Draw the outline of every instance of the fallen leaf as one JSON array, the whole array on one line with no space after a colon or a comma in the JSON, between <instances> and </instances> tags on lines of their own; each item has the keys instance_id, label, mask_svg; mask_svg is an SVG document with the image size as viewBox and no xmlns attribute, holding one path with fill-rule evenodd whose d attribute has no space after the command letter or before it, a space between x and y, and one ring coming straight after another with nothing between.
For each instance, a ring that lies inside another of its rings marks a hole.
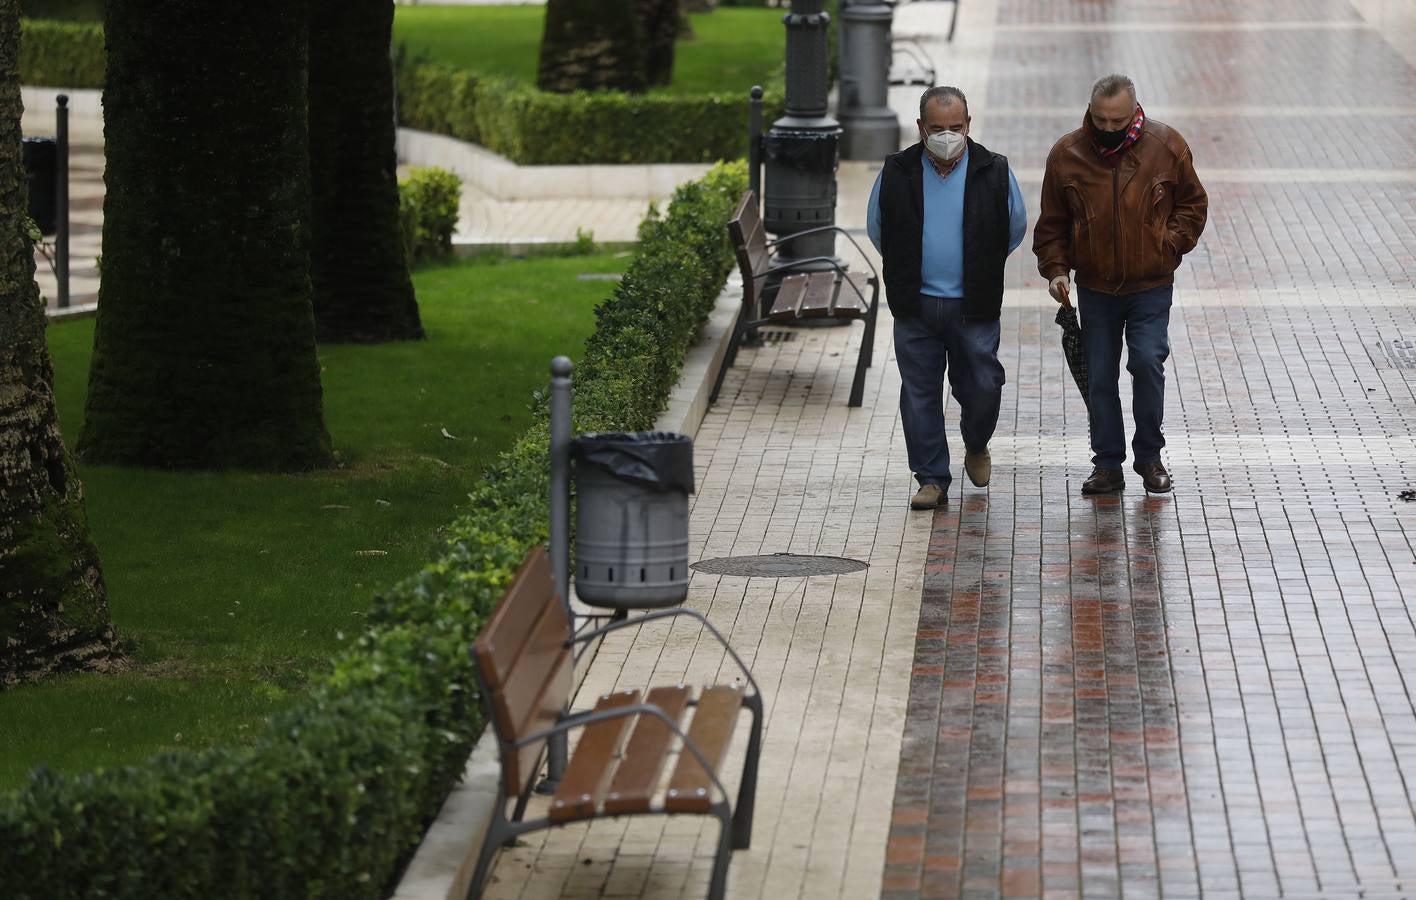
<instances>
[{"instance_id":1,"label":"fallen leaf","mask_svg":"<svg viewBox=\"0 0 1416 900\"><path fill-rule=\"evenodd\" d=\"M376 549L370 549L355 551L355 555L365 557L388 556L388 551Z\"/></svg>"},{"instance_id":2,"label":"fallen leaf","mask_svg":"<svg viewBox=\"0 0 1416 900\"><path fill-rule=\"evenodd\" d=\"M441 436L446 439L455 440L459 440L455 436L451 435L445 427L440 429Z\"/></svg>"}]
</instances>

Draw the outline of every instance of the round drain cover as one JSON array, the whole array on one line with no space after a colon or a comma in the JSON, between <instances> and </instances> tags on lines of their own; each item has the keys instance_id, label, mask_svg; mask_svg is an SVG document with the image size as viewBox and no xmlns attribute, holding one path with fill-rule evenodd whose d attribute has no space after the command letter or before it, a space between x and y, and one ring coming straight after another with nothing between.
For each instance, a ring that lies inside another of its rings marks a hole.
<instances>
[{"instance_id":1,"label":"round drain cover","mask_svg":"<svg viewBox=\"0 0 1416 900\"><path fill-rule=\"evenodd\" d=\"M691 565L694 570L708 574L753 577L796 577L846 574L866 569L868 564L859 560L830 556L801 555L786 553L733 557L704 560Z\"/></svg>"}]
</instances>

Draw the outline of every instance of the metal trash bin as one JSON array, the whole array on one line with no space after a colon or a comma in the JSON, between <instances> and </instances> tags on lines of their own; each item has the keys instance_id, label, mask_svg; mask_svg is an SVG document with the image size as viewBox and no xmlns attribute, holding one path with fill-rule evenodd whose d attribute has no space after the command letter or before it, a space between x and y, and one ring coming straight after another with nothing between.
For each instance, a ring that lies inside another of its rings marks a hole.
<instances>
[{"instance_id":1,"label":"metal trash bin","mask_svg":"<svg viewBox=\"0 0 1416 900\"><path fill-rule=\"evenodd\" d=\"M42 234L51 235L57 231L57 208L58 204L56 175L58 163L57 139L49 137L24 137L22 141L22 161L28 193L28 214L35 222Z\"/></svg>"},{"instance_id":2,"label":"metal trash bin","mask_svg":"<svg viewBox=\"0 0 1416 900\"><path fill-rule=\"evenodd\" d=\"M693 491L692 438L669 432L585 433L573 441L574 477L577 496L574 576L577 596L588 605L617 609L649 609L677 604L686 598L688 581L688 495Z\"/></svg>"}]
</instances>

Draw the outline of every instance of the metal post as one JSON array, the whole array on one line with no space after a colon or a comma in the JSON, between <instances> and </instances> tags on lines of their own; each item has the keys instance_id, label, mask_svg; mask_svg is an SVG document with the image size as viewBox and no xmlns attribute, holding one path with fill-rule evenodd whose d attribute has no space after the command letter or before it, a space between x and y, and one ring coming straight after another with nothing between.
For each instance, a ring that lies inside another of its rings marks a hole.
<instances>
[{"instance_id":1,"label":"metal post","mask_svg":"<svg viewBox=\"0 0 1416 900\"><path fill-rule=\"evenodd\" d=\"M69 170L68 96L60 93L57 97L56 122L56 258L57 302L58 308L68 308L70 301L69 274L70 276Z\"/></svg>"},{"instance_id":2,"label":"metal post","mask_svg":"<svg viewBox=\"0 0 1416 900\"><path fill-rule=\"evenodd\" d=\"M841 127L828 113L828 28L831 16L823 10L824 0L792 0L791 11L782 19L786 28L786 116L774 122L764 139L766 178L763 219L766 229L780 237L833 224L837 194L836 175ZM780 254L784 261L834 257L835 235L830 231L823 231L782 245ZM834 268L825 260L801 265L792 272ZM834 259L835 264L845 267L844 260Z\"/></svg>"},{"instance_id":3,"label":"metal post","mask_svg":"<svg viewBox=\"0 0 1416 900\"><path fill-rule=\"evenodd\" d=\"M891 46L892 7L878 0L843 0L840 15L838 116L844 131L841 142L841 156L846 159L879 161L899 149L900 128L897 116L888 106L889 71L892 57Z\"/></svg>"},{"instance_id":4,"label":"metal post","mask_svg":"<svg viewBox=\"0 0 1416 900\"><path fill-rule=\"evenodd\" d=\"M762 200L761 186L762 108L763 88L759 85L754 85L750 91L748 123L749 138L748 151L749 185L755 196L760 207Z\"/></svg>"},{"instance_id":5,"label":"metal post","mask_svg":"<svg viewBox=\"0 0 1416 900\"><path fill-rule=\"evenodd\" d=\"M572 361L564 356L556 356L551 363L550 410L550 552L555 590L562 599L570 629L567 640L575 634L575 616L569 600L569 548L570 452L572 427L571 386ZM568 756L566 735L562 733L551 737L548 743L547 777L536 787L539 793L554 793L564 774Z\"/></svg>"}]
</instances>

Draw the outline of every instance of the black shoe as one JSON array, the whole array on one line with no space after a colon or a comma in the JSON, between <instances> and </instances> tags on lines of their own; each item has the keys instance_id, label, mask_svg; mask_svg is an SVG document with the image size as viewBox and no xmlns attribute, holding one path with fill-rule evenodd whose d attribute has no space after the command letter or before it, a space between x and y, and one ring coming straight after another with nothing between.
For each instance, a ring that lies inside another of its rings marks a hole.
<instances>
[{"instance_id":1,"label":"black shoe","mask_svg":"<svg viewBox=\"0 0 1416 900\"><path fill-rule=\"evenodd\" d=\"M1171 477L1159 459L1144 463L1136 463L1134 467L1135 471L1142 476L1145 488L1149 493L1166 493L1171 491L1173 487Z\"/></svg>"},{"instance_id":2,"label":"black shoe","mask_svg":"<svg viewBox=\"0 0 1416 900\"><path fill-rule=\"evenodd\" d=\"M1105 468L1097 466L1082 486L1081 491L1082 495L1091 495L1115 493L1121 491L1125 485L1124 476L1120 468Z\"/></svg>"}]
</instances>

